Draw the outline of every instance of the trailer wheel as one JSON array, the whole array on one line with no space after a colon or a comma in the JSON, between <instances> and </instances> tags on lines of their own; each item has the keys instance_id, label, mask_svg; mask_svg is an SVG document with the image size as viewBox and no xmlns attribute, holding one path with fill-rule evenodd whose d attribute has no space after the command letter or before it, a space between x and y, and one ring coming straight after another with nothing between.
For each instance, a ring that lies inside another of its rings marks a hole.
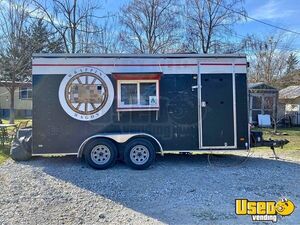
<instances>
[{"instance_id":1,"label":"trailer wheel","mask_svg":"<svg viewBox=\"0 0 300 225\"><path fill-rule=\"evenodd\" d=\"M117 149L115 145L112 141L105 139L97 139L89 143L85 149L85 154L84 154L86 162L93 168L96 169L106 169L110 167L116 162L117 156Z\"/></svg>"},{"instance_id":2,"label":"trailer wheel","mask_svg":"<svg viewBox=\"0 0 300 225\"><path fill-rule=\"evenodd\" d=\"M124 162L132 168L140 170L148 168L154 161L155 159L156 153L154 148L151 142L145 139L141 138L137 138L129 142L126 146L124 152Z\"/></svg>"}]
</instances>

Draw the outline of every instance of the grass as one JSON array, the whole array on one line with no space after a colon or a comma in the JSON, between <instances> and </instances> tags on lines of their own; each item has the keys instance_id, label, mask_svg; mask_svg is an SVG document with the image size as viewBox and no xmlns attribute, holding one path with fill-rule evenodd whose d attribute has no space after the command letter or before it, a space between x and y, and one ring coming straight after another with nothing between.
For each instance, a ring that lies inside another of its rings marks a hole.
<instances>
[{"instance_id":1,"label":"grass","mask_svg":"<svg viewBox=\"0 0 300 225\"><path fill-rule=\"evenodd\" d=\"M264 128L260 129L255 129L263 131L263 137L266 141L267 140L270 138L274 140L275 139L286 139L290 141L287 145L284 146L284 149L287 150L299 150L300 152L300 127L295 127L291 128L279 128L276 134L274 134L273 129ZM265 148L266 147L262 147L261 149Z\"/></svg>"},{"instance_id":2,"label":"grass","mask_svg":"<svg viewBox=\"0 0 300 225\"><path fill-rule=\"evenodd\" d=\"M10 145L10 143L5 143L4 146L0 143L0 164L1 164L6 161L9 157ZM30 119L16 119L15 122L15 124L17 124L21 122L22 121L24 121L29 120L30 122L28 124L30 127L31 123L32 123ZM10 122L9 121L4 119L2 119L2 122L6 124ZM14 128L8 128L8 132L9 132Z\"/></svg>"},{"instance_id":3,"label":"grass","mask_svg":"<svg viewBox=\"0 0 300 225\"><path fill-rule=\"evenodd\" d=\"M15 119L15 124L17 124L24 121L29 121L28 125L30 126L32 124L32 120L29 118L19 118L21 119L17 118L19 119ZM8 122L9 124L9 120L5 119L1 119L3 123L7 124Z\"/></svg>"},{"instance_id":4,"label":"grass","mask_svg":"<svg viewBox=\"0 0 300 225\"><path fill-rule=\"evenodd\" d=\"M291 128L279 128L276 134L274 134L273 129L264 128L258 129L254 129L263 131L263 137L266 141L270 138L274 140L279 140L286 139L290 142L282 148L284 149L276 148L276 152L280 158L286 158L299 161L300 159L300 127L295 127ZM253 149L255 153L261 154L263 155L266 153L270 153L270 148L268 147L259 147Z\"/></svg>"},{"instance_id":5,"label":"grass","mask_svg":"<svg viewBox=\"0 0 300 225\"><path fill-rule=\"evenodd\" d=\"M9 157L9 154L10 146L6 144L3 146L2 144L0 147L0 164L1 164L6 161Z\"/></svg>"}]
</instances>

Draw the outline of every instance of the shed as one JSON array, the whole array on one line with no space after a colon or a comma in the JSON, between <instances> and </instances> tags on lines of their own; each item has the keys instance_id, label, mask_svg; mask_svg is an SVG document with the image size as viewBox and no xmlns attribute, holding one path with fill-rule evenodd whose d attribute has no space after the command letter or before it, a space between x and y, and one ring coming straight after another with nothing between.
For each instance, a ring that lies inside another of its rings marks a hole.
<instances>
[{"instance_id":1,"label":"shed","mask_svg":"<svg viewBox=\"0 0 300 225\"><path fill-rule=\"evenodd\" d=\"M285 106L285 114L291 116L292 120L292 124L296 125L300 125L300 85L296 85L294 86L290 86L283 89L279 91L279 102Z\"/></svg>"},{"instance_id":2,"label":"shed","mask_svg":"<svg viewBox=\"0 0 300 225\"><path fill-rule=\"evenodd\" d=\"M258 124L258 115L260 114L265 115L267 114L271 116L272 119L277 118L278 93L277 89L269 85L262 82L258 82L260 83L250 83L248 84L249 94L249 122L252 124Z\"/></svg>"}]
</instances>

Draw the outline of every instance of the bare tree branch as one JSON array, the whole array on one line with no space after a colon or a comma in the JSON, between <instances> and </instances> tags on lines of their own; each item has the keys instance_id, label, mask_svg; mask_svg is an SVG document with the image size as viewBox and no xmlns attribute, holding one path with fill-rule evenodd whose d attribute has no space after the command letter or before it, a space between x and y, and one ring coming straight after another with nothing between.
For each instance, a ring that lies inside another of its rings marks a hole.
<instances>
[{"instance_id":1,"label":"bare tree branch","mask_svg":"<svg viewBox=\"0 0 300 225\"><path fill-rule=\"evenodd\" d=\"M205 53L221 51L216 47L220 47L223 42L226 36L230 36L233 32L232 25L243 18L241 15L235 13L228 9L234 9L242 14L246 15L245 11L243 7L243 0L186 0L185 9L186 26L187 40L187 45L190 50L194 52L199 52Z\"/></svg>"},{"instance_id":2,"label":"bare tree branch","mask_svg":"<svg viewBox=\"0 0 300 225\"><path fill-rule=\"evenodd\" d=\"M285 75L288 67L287 59L291 48L292 41L283 33L276 33L271 35L260 38L254 36L250 36L245 40L249 50L248 54L248 58L250 61L250 80L253 82L258 82L262 81L274 85L278 79Z\"/></svg>"},{"instance_id":3,"label":"bare tree branch","mask_svg":"<svg viewBox=\"0 0 300 225\"><path fill-rule=\"evenodd\" d=\"M94 2L89 1L65 0L53 0L45 1L41 4L41 0L32 0L36 6L39 10L42 16L53 28L61 37L64 42L65 47L65 51L69 53L75 53L84 51L89 48L90 42L89 34L94 34L99 32L98 24L93 20L102 18L100 16L96 16L95 11L100 9L100 6ZM86 43L81 42L85 38ZM83 43L86 46L82 47ZM104 15L103 18L107 18Z\"/></svg>"},{"instance_id":4,"label":"bare tree branch","mask_svg":"<svg viewBox=\"0 0 300 225\"><path fill-rule=\"evenodd\" d=\"M178 18L175 16L178 12L174 0L134 0L121 9L120 21L123 26L123 29L120 33L120 40L122 44L127 50L128 52L139 53L157 53L174 52L177 44L179 43L179 33L178 35L179 23Z\"/></svg>"}]
</instances>

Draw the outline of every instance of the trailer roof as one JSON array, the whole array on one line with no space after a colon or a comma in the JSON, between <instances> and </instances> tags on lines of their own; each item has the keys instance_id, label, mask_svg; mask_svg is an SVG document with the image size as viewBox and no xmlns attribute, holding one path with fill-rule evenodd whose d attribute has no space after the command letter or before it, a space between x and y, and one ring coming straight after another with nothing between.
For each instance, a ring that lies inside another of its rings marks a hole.
<instances>
[{"instance_id":1,"label":"trailer roof","mask_svg":"<svg viewBox=\"0 0 300 225\"><path fill-rule=\"evenodd\" d=\"M67 54L63 53L58 54L54 53L49 54L49 53L45 54L41 53L43 54L37 53L39 54L33 54L33 58L246 58L246 54Z\"/></svg>"}]
</instances>

